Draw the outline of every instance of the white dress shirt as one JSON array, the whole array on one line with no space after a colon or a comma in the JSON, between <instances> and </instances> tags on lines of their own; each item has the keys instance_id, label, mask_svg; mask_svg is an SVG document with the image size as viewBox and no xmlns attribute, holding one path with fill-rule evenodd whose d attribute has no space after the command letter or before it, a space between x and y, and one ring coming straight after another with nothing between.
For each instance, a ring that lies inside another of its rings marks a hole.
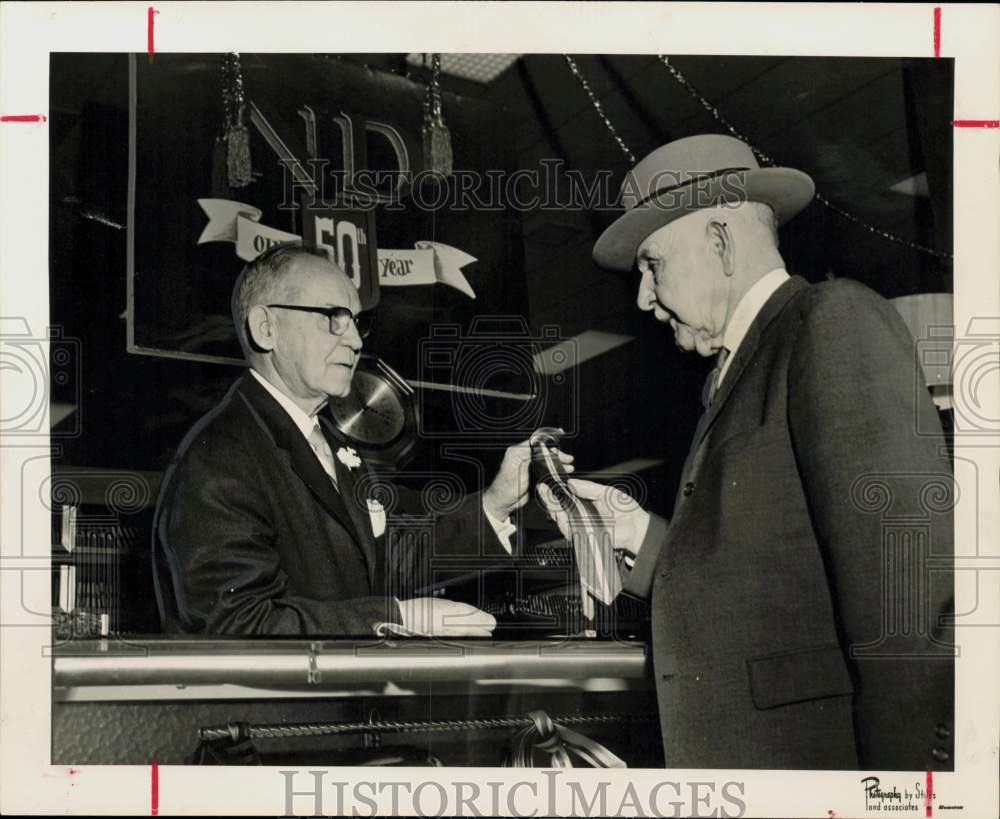
<instances>
[{"instance_id":1,"label":"white dress shirt","mask_svg":"<svg viewBox=\"0 0 1000 819\"><path fill-rule=\"evenodd\" d=\"M766 274L753 284L740 300L729 319L723 334L723 345L729 352L720 371L718 383L721 384L732 361L749 328L764 305L777 289L791 277L784 268L776 268Z\"/></svg>"},{"instance_id":2,"label":"white dress shirt","mask_svg":"<svg viewBox=\"0 0 1000 819\"><path fill-rule=\"evenodd\" d=\"M315 453L324 469L336 485L334 466L331 458L328 464L322 454L313 447L310 436L319 423L317 415L323 404L311 415L307 413L290 398L251 367L250 372L287 413ZM501 544L509 554L512 553L511 536L516 530L509 517L502 522L489 513L483 504L483 511ZM384 520L377 521L373 520L373 531L379 533L379 528L384 529Z\"/></svg>"},{"instance_id":3,"label":"white dress shirt","mask_svg":"<svg viewBox=\"0 0 1000 819\"><path fill-rule=\"evenodd\" d=\"M332 454L328 446L320 450L314 443L314 430L319 430L322 439L322 432L317 416L318 412L322 405L312 414L308 414L292 400L275 386L269 382L255 370L251 368L250 372L272 396L287 413L313 450L324 469L336 486L336 474Z\"/></svg>"}]
</instances>

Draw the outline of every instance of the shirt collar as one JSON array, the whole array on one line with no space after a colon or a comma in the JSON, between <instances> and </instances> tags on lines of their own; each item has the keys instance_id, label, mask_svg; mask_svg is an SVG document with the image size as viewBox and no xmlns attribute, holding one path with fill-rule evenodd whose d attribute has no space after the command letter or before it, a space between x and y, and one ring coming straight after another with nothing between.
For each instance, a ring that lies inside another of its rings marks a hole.
<instances>
[{"instance_id":1,"label":"shirt collar","mask_svg":"<svg viewBox=\"0 0 1000 819\"><path fill-rule=\"evenodd\" d=\"M267 380L252 367L249 371L257 380L271 395L286 412L307 441L313 429L319 424L315 413L311 415L302 410L294 401Z\"/></svg>"},{"instance_id":2,"label":"shirt collar","mask_svg":"<svg viewBox=\"0 0 1000 819\"><path fill-rule=\"evenodd\" d=\"M723 345L729 352L731 357L741 343L757 315L774 292L790 277L784 268L776 268L763 276L744 294L731 315L723 333Z\"/></svg>"}]
</instances>

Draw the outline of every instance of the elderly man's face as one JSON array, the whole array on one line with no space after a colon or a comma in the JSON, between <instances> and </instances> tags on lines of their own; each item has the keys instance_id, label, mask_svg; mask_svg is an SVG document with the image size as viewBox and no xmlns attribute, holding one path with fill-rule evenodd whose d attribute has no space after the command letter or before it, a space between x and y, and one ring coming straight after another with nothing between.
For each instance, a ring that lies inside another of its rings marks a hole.
<instances>
[{"instance_id":1,"label":"elderly man's face","mask_svg":"<svg viewBox=\"0 0 1000 819\"><path fill-rule=\"evenodd\" d=\"M637 295L637 304L641 310L653 312L656 319L670 325L674 332L677 345L687 351L696 350L702 356L714 355L720 347L726 317L728 286L720 256L714 250L706 229L704 212L697 212L681 218L655 231L642 242L637 251L637 263L642 276Z\"/></svg>"},{"instance_id":2,"label":"elderly man's face","mask_svg":"<svg viewBox=\"0 0 1000 819\"><path fill-rule=\"evenodd\" d=\"M329 318L322 314L279 309L270 311L276 326L276 342L272 352L272 361L283 381L299 397L305 399L322 399L345 396L350 392L351 382L363 344L353 321L342 335L331 334ZM337 267L321 258L303 256L294 260L287 274L287 289L278 301L289 304L322 307L345 306L356 315L360 310L360 301L357 291L350 281Z\"/></svg>"}]
</instances>

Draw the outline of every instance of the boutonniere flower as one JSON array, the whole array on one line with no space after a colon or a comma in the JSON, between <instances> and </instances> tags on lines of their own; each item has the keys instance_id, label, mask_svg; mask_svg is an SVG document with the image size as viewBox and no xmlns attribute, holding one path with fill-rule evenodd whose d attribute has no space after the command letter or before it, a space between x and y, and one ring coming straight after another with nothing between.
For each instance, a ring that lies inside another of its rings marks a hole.
<instances>
[{"instance_id":1,"label":"boutonniere flower","mask_svg":"<svg viewBox=\"0 0 1000 819\"><path fill-rule=\"evenodd\" d=\"M358 468L361 464L361 460L354 448L350 447L340 447L337 452L337 456L340 461L351 470Z\"/></svg>"}]
</instances>

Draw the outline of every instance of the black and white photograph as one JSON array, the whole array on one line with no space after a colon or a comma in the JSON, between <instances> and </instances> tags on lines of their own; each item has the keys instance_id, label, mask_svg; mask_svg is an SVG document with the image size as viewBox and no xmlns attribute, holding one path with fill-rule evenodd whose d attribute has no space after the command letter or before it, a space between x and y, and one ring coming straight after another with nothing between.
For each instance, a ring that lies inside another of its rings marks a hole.
<instances>
[{"instance_id":1,"label":"black and white photograph","mask_svg":"<svg viewBox=\"0 0 1000 819\"><path fill-rule=\"evenodd\" d=\"M506 4L412 3L288 4L285 32L281 4L119 4L106 18L134 29L129 46L44 45L43 97L3 97L4 248L31 249L30 266L3 261L4 704L33 703L5 722L0 748L6 764L19 764L15 731L33 731L47 790L10 799L22 811L161 813L730 816L988 815L997 803L995 487L998 377L996 77L969 78L977 65L997 65L996 7L900 6L900 36L921 29L922 47L892 46L893 26L881 18L870 50L837 47L835 8L815 48L718 35L685 4ZM477 6L496 29L496 47L471 48L456 32ZM798 4L756 5L791 32L803 25ZM37 4L22 19L40 27L48 9L86 19L82 4ZM295 37L311 9L336 34ZM254 36L219 36L237 9ZM46 166L18 163L18 139ZM640 28L669 23L662 45ZM555 25L580 14L562 45ZM621 39L601 39L602 14Z\"/></svg>"}]
</instances>

